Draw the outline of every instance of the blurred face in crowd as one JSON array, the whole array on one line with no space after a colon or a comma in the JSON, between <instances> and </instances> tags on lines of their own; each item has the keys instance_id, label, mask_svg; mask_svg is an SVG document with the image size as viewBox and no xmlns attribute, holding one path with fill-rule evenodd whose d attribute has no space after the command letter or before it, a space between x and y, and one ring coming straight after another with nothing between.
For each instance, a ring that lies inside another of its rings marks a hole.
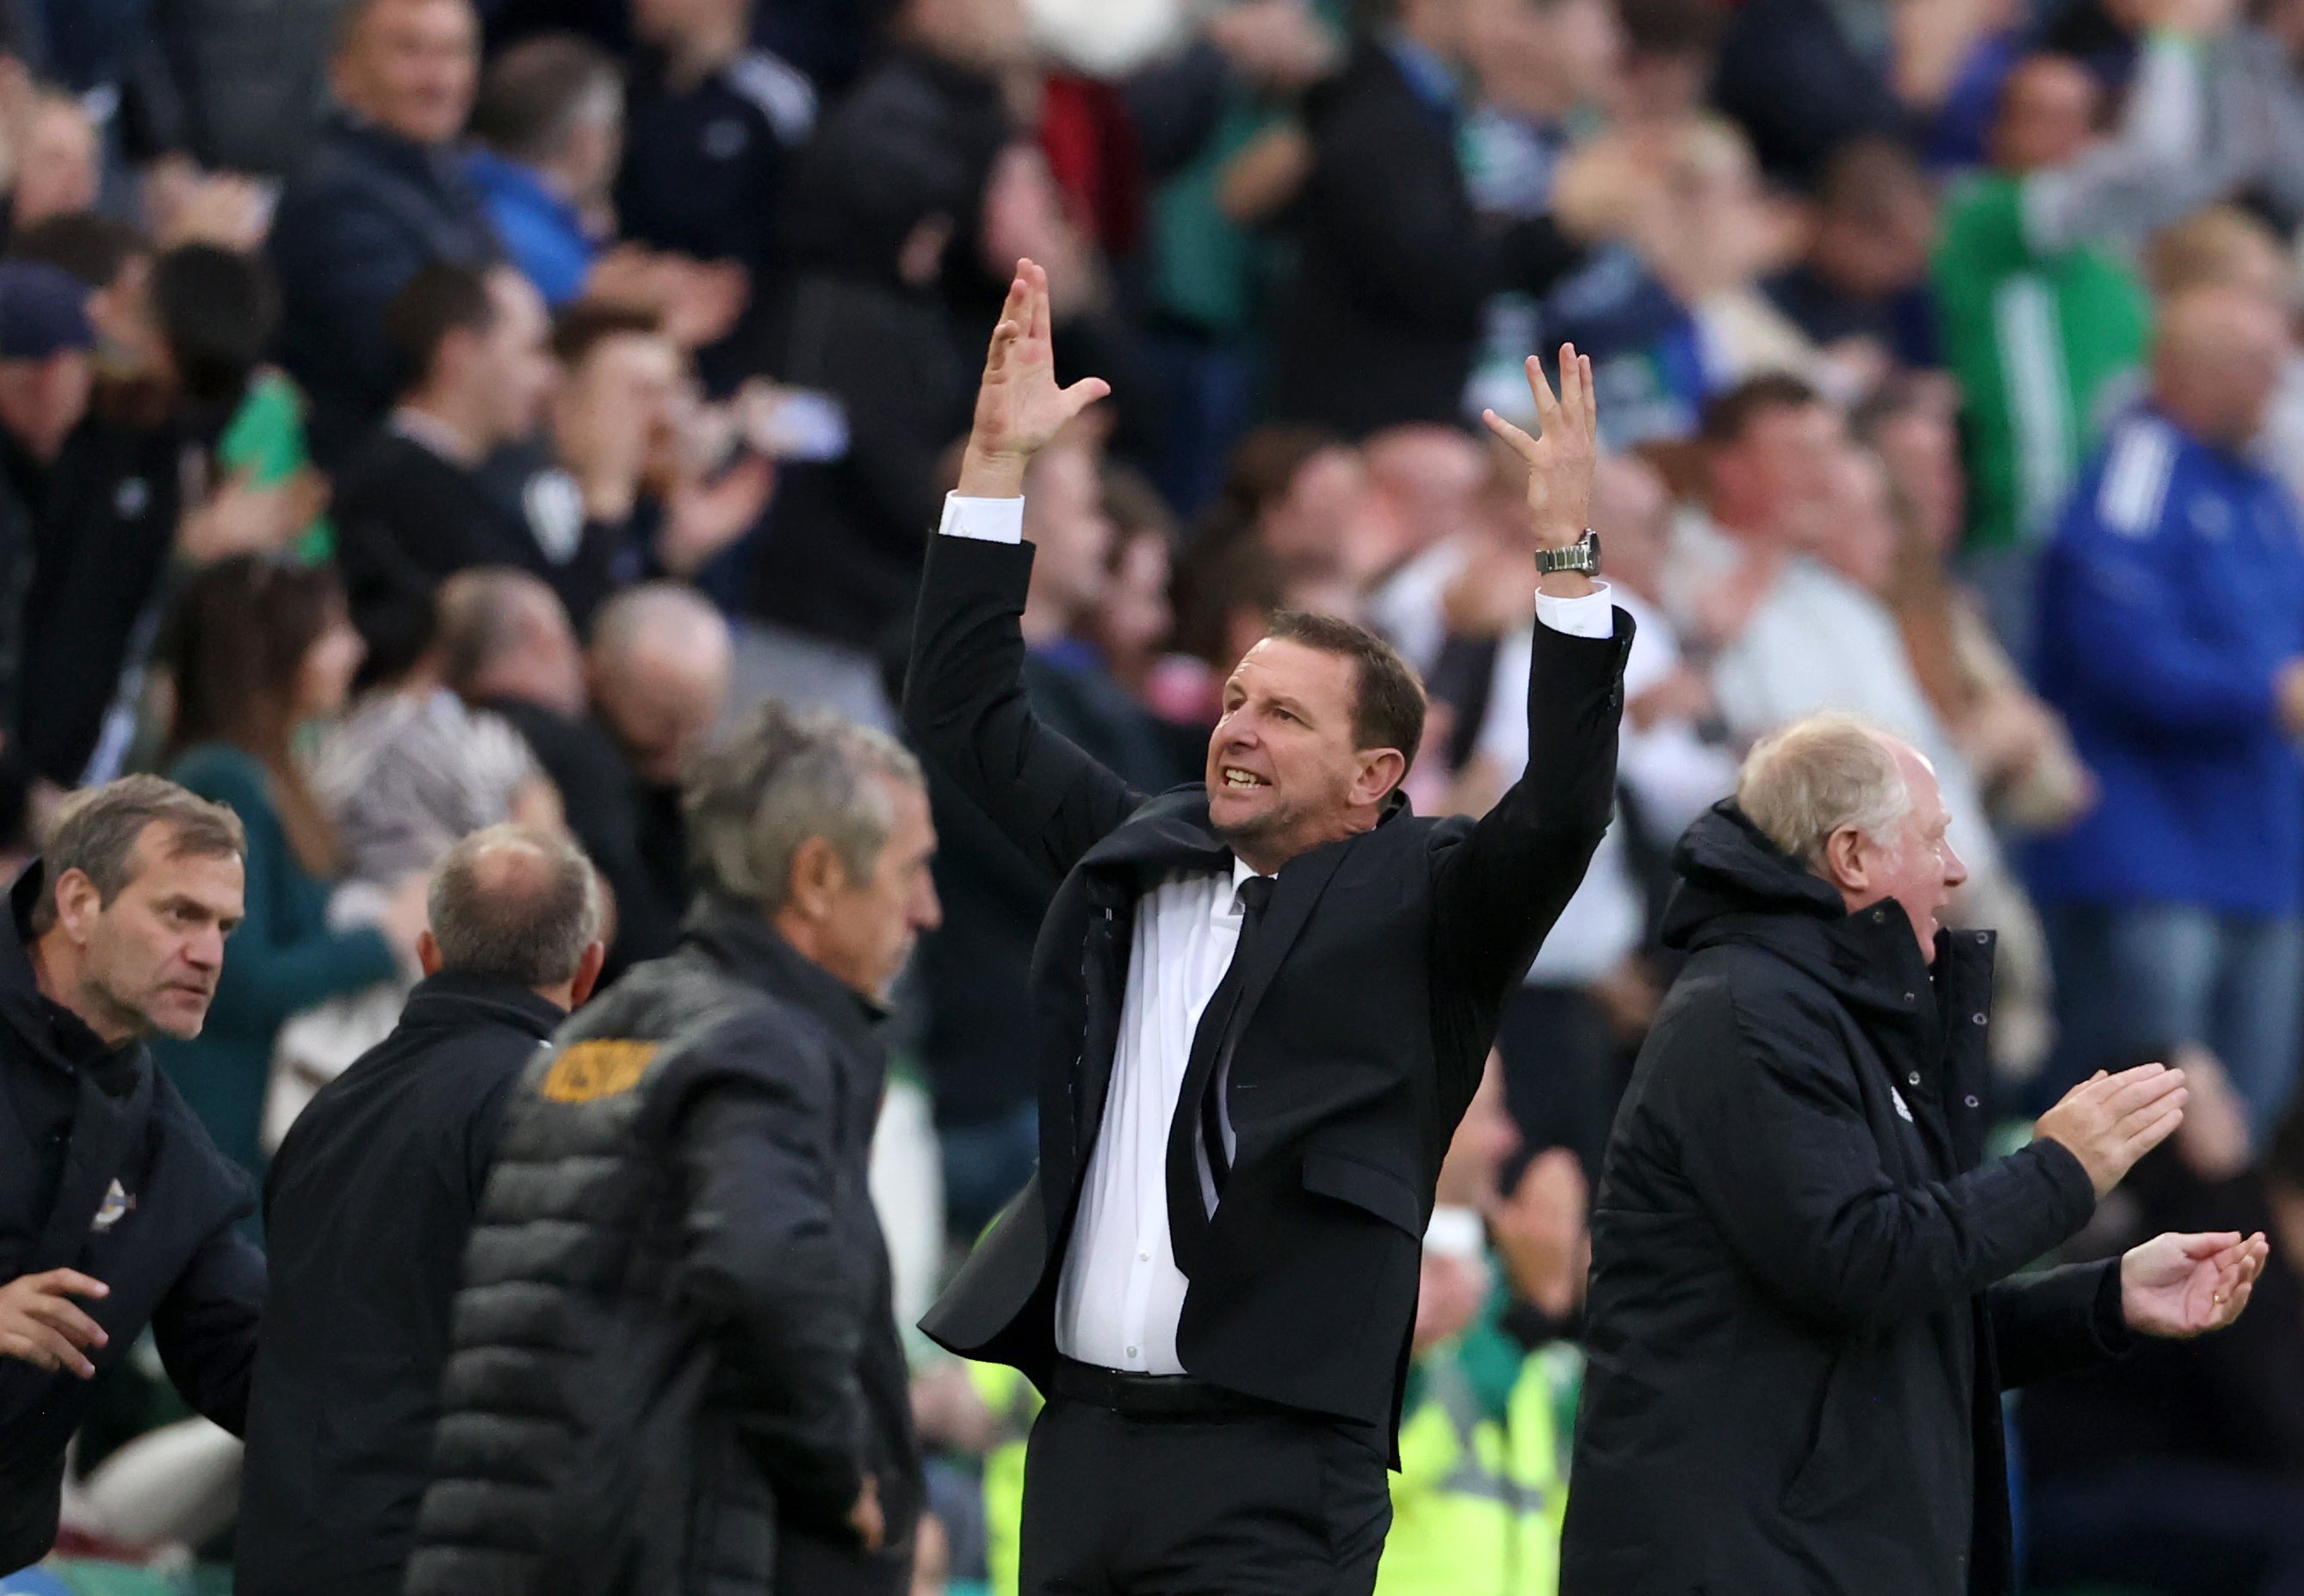
<instances>
[{"instance_id":1,"label":"blurred face in crowd","mask_svg":"<svg viewBox=\"0 0 2304 1596\"><path fill-rule=\"evenodd\" d=\"M1100 478L1095 457L1084 445L1062 442L1034 460L1026 500L1026 533L1036 547L1030 584L1036 602L1071 621L1085 616L1101 602L1110 583L1111 562L1116 530L1103 509Z\"/></svg>"},{"instance_id":2,"label":"blurred face in crowd","mask_svg":"<svg viewBox=\"0 0 2304 1596\"><path fill-rule=\"evenodd\" d=\"M941 56L983 70L995 71L1023 63L1030 55L1029 35L1023 0L903 0L899 14L899 29Z\"/></svg>"},{"instance_id":3,"label":"blurred face in crowd","mask_svg":"<svg viewBox=\"0 0 2304 1596\"><path fill-rule=\"evenodd\" d=\"M14 224L20 229L53 216L89 211L96 206L100 182L100 148L97 128L79 102L62 95L44 94L38 98L27 126L18 160L12 208Z\"/></svg>"},{"instance_id":4,"label":"blurred face in crowd","mask_svg":"<svg viewBox=\"0 0 2304 1596\"><path fill-rule=\"evenodd\" d=\"M1604 556L1610 582L1622 581L1633 594L1656 603L1663 589L1663 573L1669 549L1672 502L1668 490L1653 468L1635 455L1604 455L1596 467L1590 511L1594 526L1603 529Z\"/></svg>"},{"instance_id":5,"label":"blurred face in crowd","mask_svg":"<svg viewBox=\"0 0 2304 1596\"><path fill-rule=\"evenodd\" d=\"M1876 838L1846 827L1827 839L1825 850L1827 877L1839 888L1851 913L1893 899L1904 909L1925 956L1933 962L1940 916L1969 874L1946 834L1951 822L1933 769L1916 751L1895 739L1884 739L1894 756L1910 797L1910 809L1887 837Z\"/></svg>"},{"instance_id":6,"label":"blurred face in crowd","mask_svg":"<svg viewBox=\"0 0 2304 1596\"><path fill-rule=\"evenodd\" d=\"M445 144L462 133L479 84L479 25L468 0L369 0L332 67L332 79L338 97L347 107L397 136L425 146Z\"/></svg>"},{"instance_id":7,"label":"blurred face in crowd","mask_svg":"<svg viewBox=\"0 0 2304 1596\"><path fill-rule=\"evenodd\" d=\"M2000 113L1991 135L1991 154L1995 164L2005 171L2025 173L2066 165L2095 139L2099 96L2097 85L2084 67L2069 57L2041 55L2025 60L2011 75L2003 88Z\"/></svg>"},{"instance_id":8,"label":"blurred face in crowd","mask_svg":"<svg viewBox=\"0 0 2304 1596\"><path fill-rule=\"evenodd\" d=\"M701 37L716 36L740 25L750 7L750 0L633 0L632 22L635 34L642 42L663 48L676 46Z\"/></svg>"},{"instance_id":9,"label":"blurred face in crowd","mask_svg":"<svg viewBox=\"0 0 2304 1596\"><path fill-rule=\"evenodd\" d=\"M325 625L306 653L297 678L295 708L299 721L327 720L340 713L348 698L352 684L367 651L364 641L351 622L342 604L335 604Z\"/></svg>"},{"instance_id":10,"label":"blurred face in crowd","mask_svg":"<svg viewBox=\"0 0 2304 1596\"><path fill-rule=\"evenodd\" d=\"M1341 445L1316 451L1298 469L1285 494L1265 509L1259 521L1260 538L1276 562L1289 570L1332 565L1337 557L1340 532L1363 513L1368 494L1368 473L1358 451Z\"/></svg>"},{"instance_id":11,"label":"blurred face in crowd","mask_svg":"<svg viewBox=\"0 0 2304 1596\"><path fill-rule=\"evenodd\" d=\"M1917 534L1934 550L1948 553L1961 531L1965 517L1965 480L1956 430L1947 409L1915 404L1883 419L1873 430L1873 444L1887 474L1894 497Z\"/></svg>"},{"instance_id":12,"label":"blurred face in crowd","mask_svg":"<svg viewBox=\"0 0 2304 1596\"><path fill-rule=\"evenodd\" d=\"M1478 75L1483 94L1499 106L1541 118L1560 117L1581 106L1605 103L1614 98L1623 54L1622 30L1609 0L1466 0L1463 32L1467 58Z\"/></svg>"},{"instance_id":13,"label":"blurred face in crowd","mask_svg":"<svg viewBox=\"0 0 2304 1596\"><path fill-rule=\"evenodd\" d=\"M782 916L797 916L808 927L799 941L813 960L853 990L884 1001L922 935L942 923L931 868L937 844L927 797L920 788L889 776L877 779L894 813L894 823L868 874L854 878L839 855L820 839L803 845L793 861L793 879Z\"/></svg>"},{"instance_id":14,"label":"blurred face in crowd","mask_svg":"<svg viewBox=\"0 0 2304 1596\"><path fill-rule=\"evenodd\" d=\"M654 465L656 452L664 447L682 401L686 373L683 358L675 345L659 334L619 333L597 340L565 374L553 397L554 419L563 458L600 449L614 458Z\"/></svg>"},{"instance_id":15,"label":"blurred face in crowd","mask_svg":"<svg viewBox=\"0 0 2304 1596\"><path fill-rule=\"evenodd\" d=\"M642 638L614 656L596 656L590 674L593 705L644 781L661 787L678 783L691 755L703 746L718 720L727 693L731 662L725 631L707 632L699 629L691 636Z\"/></svg>"},{"instance_id":16,"label":"blurred face in crowd","mask_svg":"<svg viewBox=\"0 0 2304 1596\"><path fill-rule=\"evenodd\" d=\"M223 967L226 936L243 916L244 867L240 856L182 852L170 847L174 830L163 821L148 824L134 846L131 879L106 905L90 878L78 870L65 871L54 884L57 925L47 936L69 943L78 969L73 991L55 993L101 1037L113 1043L155 1034L187 1040L200 1034Z\"/></svg>"},{"instance_id":17,"label":"blurred face in crowd","mask_svg":"<svg viewBox=\"0 0 2304 1596\"><path fill-rule=\"evenodd\" d=\"M2153 398L2181 426L2204 442L2237 450L2257 437L2291 346L2284 317L2276 307L2240 288L2207 288L2180 295L2164 306L2153 358Z\"/></svg>"},{"instance_id":18,"label":"blurred face in crowd","mask_svg":"<svg viewBox=\"0 0 2304 1596\"><path fill-rule=\"evenodd\" d=\"M1840 417L1829 406L1817 404L1769 407L1750 418L1741 436L1711 450L1707 464L1715 517L1735 532L1793 547L1809 546L1821 532L1820 519L1831 497L1831 468L1844 437Z\"/></svg>"},{"instance_id":19,"label":"blurred face in crowd","mask_svg":"<svg viewBox=\"0 0 2304 1596\"><path fill-rule=\"evenodd\" d=\"M38 360L0 360L0 420L34 458L46 463L55 460L67 438L87 413L94 378L94 364L88 351L66 349Z\"/></svg>"},{"instance_id":20,"label":"blurred face in crowd","mask_svg":"<svg viewBox=\"0 0 2304 1596\"><path fill-rule=\"evenodd\" d=\"M1853 446L1841 449L1832 465L1831 513L1824 519L1825 536L1817 552L1825 562L1869 594L1884 594L1893 571L1898 544L1886 475L1877 457L1869 451Z\"/></svg>"},{"instance_id":21,"label":"blurred face in crowd","mask_svg":"<svg viewBox=\"0 0 2304 1596\"><path fill-rule=\"evenodd\" d=\"M1373 825L1383 802L1405 773L1408 750L1360 748L1353 720L1359 696L1358 663L1291 639L1266 638L1252 646L1223 687L1220 720L1211 736L1205 776L1215 832L1261 870L1275 869L1281 862Z\"/></svg>"},{"instance_id":22,"label":"blurred face in crowd","mask_svg":"<svg viewBox=\"0 0 2304 1596\"><path fill-rule=\"evenodd\" d=\"M1876 192L1826 209L1819 218L1809 257L1817 274L1844 293L1861 300L1877 300L1895 294L1925 281L1936 226L1936 207L1933 195L1922 182L1898 181Z\"/></svg>"},{"instance_id":23,"label":"blurred face in crowd","mask_svg":"<svg viewBox=\"0 0 2304 1596\"><path fill-rule=\"evenodd\" d=\"M1173 629L1173 614L1170 601L1171 553L1165 533L1151 527L1125 535L1092 623L1097 640L1116 676L1132 681L1151 666Z\"/></svg>"},{"instance_id":24,"label":"blurred face in crowd","mask_svg":"<svg viewBox=\"0 0 2304 1596\"><path fill-rule=\"evenodd\" d=\"M543 403L558 376L548 348L549 317L539 294L521 274L507 266L488 273L488 292L496 313L489 326L475 340L469 376L479 401L491 445L517 441L533 434L538 423Z\"/></svg>"}]
</instances>

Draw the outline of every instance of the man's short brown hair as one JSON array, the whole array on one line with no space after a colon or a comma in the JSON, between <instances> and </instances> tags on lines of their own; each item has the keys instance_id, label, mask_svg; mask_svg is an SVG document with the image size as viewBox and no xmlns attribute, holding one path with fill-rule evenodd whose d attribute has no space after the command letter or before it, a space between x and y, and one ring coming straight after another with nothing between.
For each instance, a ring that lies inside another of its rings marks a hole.
<instances>
[{"instance_id":1,"label":"man's short brown hair","mask_svg":"<svg viewBox=\"0 0 2304 1596\"><path fill-rule=\"evenodd\" d=\"M1762 417L1783 410L1801 410L1825 402L1819 391L1803 378L1785 371L1767 371L1751 376L1712 398L1703 409L1698 436L1707 446L1727 446L1740 443Z\"/></svg>"},{"instance_id":2,"label":"man's short brown hair","mask_svg":"<svg viewBox=\"0 0 2304 1596\"><path fill-rule=\"evenodd\" d=\"M1284 610L1275 615L1266 636L1351 661L1356 668L1352 732L1358 749L1397 748L1411 766L1421 739L1427 714L1426 694L1417 672L1389 643L1370 629L1335 616Z\"/></svg>"},{"instance_id":3,"label":"man's short brown hair","mask_svg":"<svg viewBox=\"0 0 2304 1596\"><path fill-rule=\"evenodd\" d=\"M245 857L246 844L242 823L231 809L157 776L140 773L74 794L65 800L42 857L44 893L33 910L32 934L40 935L55 924L55 884L66 873L76 869L88 876L106 906L136 878L136 845L148 828L156 824L167 828L161 844L163 857Z\"/></svg>"}]
</instances>

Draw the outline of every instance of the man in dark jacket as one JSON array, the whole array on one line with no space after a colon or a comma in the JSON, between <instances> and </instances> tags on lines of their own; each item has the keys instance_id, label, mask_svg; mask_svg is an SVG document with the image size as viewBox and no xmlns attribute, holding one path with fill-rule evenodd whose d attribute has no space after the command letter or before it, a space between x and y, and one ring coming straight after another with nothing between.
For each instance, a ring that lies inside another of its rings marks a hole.
<instances>
[{"instance_id":1,"label":"man in dark jacket","mask_svg":"<svg viewBox=\"0 0 2304 1596\"><path fill-rule=\"evenodd\" d=\"M88 1410L94 1374L123 1361L148 1325L172 1381L191 1407L235 1432L241 1428L265 1279L264 1259L235 1227L253 1206L248 1186L152 1062L144 1040L155 1032L190 1038L201 1029L224 955L224 937L242 916L244 834L233 813L155 777L137 776L78 795L64 810L45 856L16 882L0 933L0 1574L46 1556L55 1536L66 1444Z\"/></svg>"},{"instance_id":2,"label":"man in dark jacket","mask_svg":"<svg viewBox=\"0 0 2304 1596\"><path fill-rule=\"evenodd\" d=\"M772 702L739 736L699 762L688 791L700 898L680 951L636 969L562 1031L517 1087L466 1264L436 1456L407 1586L411 1596L893 1596L907 1588L922 1487L885 1248L867 1183L870 1141L885 1084L885 1059L873 1031L885 992L938 912L929 867L936 840L917 764L886 736L828 720L797 720Z\"/></svg>"},{"instance_id":3,"label":"man in dark jacket","mask_svg":"<svg viewBox=\"0 0 2304 1596\"><path fill-rule=\"evenodd\" d=\"M2080 1229L2101 1196L2181 1119L2183 1073L2152 1064L2079 1086L2040 1120L2029 1146L1983 1161L1992 933L1943 929L1936 917L1964 877L1933 773L1913 750L1843 716L1803 721L1753 750L1732 799L1698 821L1681 842L1666 940L1690 955L1643 1051L1616 1121L1593 1215L1585 1380L1560 1581L1565 1596L1825 1591L1879 1596L2001 1596L2013 1587L2000 1392L2122 1351L2135 1334L2192 1335L2229 1323L2244 1305L2268 1249L2261 1237L2163 1235L2113 1262L2009 1278Z\"/></svg>"},{"instance_id":4,"label":"man in dark jacket","mask_svg":"<svg viewBox=\"0 0 2304 1596\"><path fill-rule=\"evenodd\" d=\"M1030 1439L1021 1554L1024 1591L1213 1590L1366 1596L1391 1515L1385 1480L1414 1323L1420 1249L1445 1148L1476 1088L1504 1006L1578 883L1609 819L1629 621L1590 578L1597 552L1586 523L1597 426L1588 363L1563 347L1558 400L1529 362L1542 441L1495 423L1530 469L1532 646L1528 773L1479 821L1415 817L1398 791L1426 724L1422 685L1395 651L1368 631L1329 616L1281 616L1227 680L1201 782L1150 798L1038 722L1022 687L1022 611L1035 553L1021 543L1026 467L1106 385L1056 386L1046 273L1022 261L993 339L959 482L927 559L905 705L906 728L932 763L1056 886L1029 972L1040 1164L922 1324L951 1351L1020 1368L1050 1398Z\"/></svg>"},{"instance_id":5,"label":"man in dark jacket","mask_svg":"<svg viewBox=\"0 0 2304 1596\"><path fill-rule=\"evenodd\" d=\"M364 431L385 414L394 395L394 370L384 332L384 308L419 268L436 260L476 266L497 256L497 243L477 190L464 175L456 145L475 94L479 65L479 24L469 0L353 0L343 13L330 79L343 114L330 125L317 152L283 194L267 246L283 292L279 359L310 400L309 439L318 463L334 470Z\"/></svg>"},{"instance_id":6,"label":"man in dark jacket","mask_svg":"<svg viewBox=\"0 0 2304 1596\"><path fill-rule=\"evenodd\" d=\"M34 261L0 262L0 728L13 733L22 702L27 612L43 520L50 513L55 469L64 445L87 413L92 383L91 352L96 336L87 313L88 291L76 279L55 266Z\"/></svg>"},{"instance_id":7,"label":"man in dark jacket","mask_svg":"<svg viewBox=\"0 0 2304 1596\"><path fill-rule=\"evenodd\" d=\"M1362 36L1342 75L1310 94L1304 107L1313 160L1293 214L1301 258L1282 315L1275 359L1275 411L1286 418L1317 422L1355 438L1395 424L1458 421L1484 310L1492 296L1510 290L1539 296L1581 261L1582 250L1546 215L1494 226L1475 211L1457 156L1464 13L1459 0L1385 0L1373 9L1392 21Z\"/></svg>"},{"instance_id":8,"label":"man in dark jacket","mask_svg":"<svg viewBox=\"0 0 2304 1596\"><path fill-rule=\"evenodd\" d=\"M417 945L425 973L393 1034L314 1096L283 1144L267 1175L265 1209L271 1276L250 1400L235 1562L240 1596L398 1596L425 1486L462 1258L512 1088L555 1027L588 997L600 969L602 904L589 861L564 839L501 825L467 836L440 862L429 891L429 927Z\"/></svg>"}]
</instances>

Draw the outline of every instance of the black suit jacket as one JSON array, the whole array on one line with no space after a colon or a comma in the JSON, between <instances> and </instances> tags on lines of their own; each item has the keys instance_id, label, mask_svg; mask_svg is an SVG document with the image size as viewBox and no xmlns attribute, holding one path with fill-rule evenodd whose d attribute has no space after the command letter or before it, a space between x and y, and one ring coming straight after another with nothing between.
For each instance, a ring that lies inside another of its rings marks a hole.
<instances>
[{"instance_id":1,"label":"black suit jacket","mask_svg":"<svg viewBox=\"0 0 2304 1596\"><path fill-rule=\"evenodd\" d=\"M1289 1406L1371 1423L1393 1423L1416 1303L1420 1244L1442 1157L1480 1076L1500 1010L1580 877L1609 818L1629 618L1618 612L1614 640L1580 639L1537 628L1530 700L1530 772L1482 822L1415 818L1402 803L1374 831L1300 855L1282 868L1257 936L1245 946L1241 997L1219 1045L1230 1060L1227 1107L1238 1139L1234 1165L1182 1307L1178 1347L1187 1371L1218 1385ZM957 1354L1015 1365L1045 1388L1055 1355L1053 1299L1111 1077L1137 899L1172 869L1224 859L1199 786L1149 799L1036 721L1021 683L1021 614L1032 558L1029 548L940 536L931 540L904 709L916 746L1060 884L1034 951L1029 999L1040 1113L1040 1167L922 1323L928 1335Z\"/></svg>"}]
</instances>

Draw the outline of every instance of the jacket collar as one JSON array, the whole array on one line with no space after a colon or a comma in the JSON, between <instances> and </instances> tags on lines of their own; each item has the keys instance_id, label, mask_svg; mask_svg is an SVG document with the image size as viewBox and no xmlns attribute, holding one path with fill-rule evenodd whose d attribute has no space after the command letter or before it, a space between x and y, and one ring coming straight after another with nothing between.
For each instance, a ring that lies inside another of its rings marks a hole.
<instances>
[{"instance_id":1,"label":"jacket collar","mask_svg":"<svg viewBox=\"0 0 2304 1596\"><path fill-rule=\"evenodd\" d=\"M444 970L421 981L412 991L403 1009L400 1023L403 1026L438 1026L462 1030L483 1024L508 1027L546 1041L567 1018L566 1010L530 989L497 978Z\"/></svg>"},{"instance_id":2,"label":"jacket collar","mask_svg":"<svg viewBox=\"0 0 2304 1596\"><path fill-rule=\"evenodd\" d=\"M1080 858L1081 868L1091 870L1132 867L1231 871L1236 856L1211 828L1205 784L1194 782L1173 788L1144 804L1128 820L1096 843ZM1376 830L1411 812L1405 794L1396 791L1388 799ZM1298 859L1312 860L1343 849L1357 837L1314 849ZM1291 859L1279 873L1283 879L1299 860Z\"/></svg>"},{"instance_id":3,"label":"jacket collar","mask_svg":"<svg viewBox=\"0 0 2304 1596\"><path fill-rule=\"evenodd\" d=\"M1675 849L1673 865L1679 876L1665 909L1662 935L1667 945L1690 951L1730 942L1762 947L1817 980L1853 1010L1927 1031L1939 1024L1938 1010L1948 1000L1974 1006L1978 967L1988 973L1995 946L1989 933L1938 931L1934 964L1924 956L1902 907L1890 899L1851 914L1835 889L1775 847L1730 798L1691 824Z\"/></svg>"},{"instance_id":4,"label":"jacket collar","mask_svg":"<svg viewBox=\"0 0 2304 1596\"><path fill-rule=\"evenodd\" d=\"M686 925L686 941L733 975L823 1019L843 1043L864 1047L877 1046L876 1028L887 1011L795 950L758 908L708 893L700 895Z\"/></svg>"},{"instance_id":5,"label":"jacket collar","mask_svg":"<svg viewBox=\"0 0 2304 1596\"><path fill-rule=\"evenodd\" d=\"M115 1096L125 1093L148 1053L141 1040L110 1049L78 1016L39 992L29 949L30 916L46 887L45 866L37 858L23 869L8 891L8 914L0 916L0 1021L43 1065L69 1073L84 1067L94 1070L99 1085Z\"/></svg>"}]
</instances>

